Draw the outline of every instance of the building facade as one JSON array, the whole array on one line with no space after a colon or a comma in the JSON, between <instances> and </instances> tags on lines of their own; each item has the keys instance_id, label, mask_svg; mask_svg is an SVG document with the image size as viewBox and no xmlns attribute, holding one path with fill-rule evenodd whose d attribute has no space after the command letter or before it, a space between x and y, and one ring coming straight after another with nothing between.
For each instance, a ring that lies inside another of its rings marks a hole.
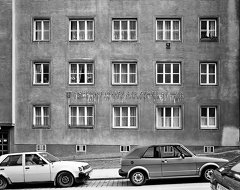
<instances>
[{"instance_id":1,"label":"building facade","mask_svg":"<svg viewBox=\"0 0 240 190\"><path fill-rule=\"evenodd\" d=\"M15 125L13 129L13 142L11 151L46 150L60 156L84 154L116 154L130 150L134 145L156 144L170 142L178 142L200 152L212 152L221 147L235 147L239 145L239 0L233 0L115 0L57 0L14 0L13 5L13 23L14 27L13 38L14 50L13 71L15 75L13 90L15 104L13 109Z\"/></svg>"}]
</instances>

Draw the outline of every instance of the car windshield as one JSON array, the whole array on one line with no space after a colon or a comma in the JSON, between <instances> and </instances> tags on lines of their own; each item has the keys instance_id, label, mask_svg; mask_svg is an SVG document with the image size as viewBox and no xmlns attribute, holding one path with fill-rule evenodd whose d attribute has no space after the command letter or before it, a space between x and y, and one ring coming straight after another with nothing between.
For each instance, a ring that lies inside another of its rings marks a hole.
<instances>
[{"instance_id":1,"label":"car windshield","mask_svg":"<svg viewBox=\"0 0 240 190\"><path fill-rule=\"evenodd\" d=\"M52 162L50 163L54 162L60 161L60 159L48 153L40 153L40 155L50 162Z\"/></svg>"}]
</instances>

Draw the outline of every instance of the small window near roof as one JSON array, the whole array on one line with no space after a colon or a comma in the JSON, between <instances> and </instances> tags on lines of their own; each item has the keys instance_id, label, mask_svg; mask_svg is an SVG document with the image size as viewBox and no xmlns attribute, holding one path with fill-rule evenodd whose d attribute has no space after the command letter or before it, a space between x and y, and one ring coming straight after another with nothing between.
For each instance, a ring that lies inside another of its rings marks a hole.
<instances>
[{"instance_id":1,"label":"small window near roof","mask_svg":"<svg viewBox=\"0 0 240 190\"><path fill-rule=\"evenodd\" d=\"M46 145L41 144L37 144L36 147L36 151L46 151L47 150Z\"/></svg>"},{"instance_id":2,"label":"small window near roof","mask_svg":"<svg viewBox=\"0 0 240 190\"><path fill-rule=\"evenodd\" d=\"M82 152L86 152L86 145L76 145L76 151L77 153Z\"/></svg>"},{"instance_id":3,"label":"small window near roof","mask_svg":"<svg viewBox=\"0 0 240 190\"><path fill-rule=\"evenodd\" d=\"M214 146L204 146L204 153L214 153Z\"/></svg>"},{"instance_id":4,"label":"small window near roof","mask_svg":"<svg viewBox=\"0 0 240 190\"><path fill-rule=\"evenodd\" d=\"M130 150L130 146L120 146L120 152L129 152Z\"/></svg>"}]
</instances>

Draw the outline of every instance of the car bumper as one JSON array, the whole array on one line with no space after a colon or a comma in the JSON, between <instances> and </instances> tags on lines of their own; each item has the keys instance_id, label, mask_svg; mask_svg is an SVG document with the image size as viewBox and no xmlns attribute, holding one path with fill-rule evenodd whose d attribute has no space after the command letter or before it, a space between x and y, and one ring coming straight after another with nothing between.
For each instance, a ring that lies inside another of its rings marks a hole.
<instances>
[{"instance_id":1,"label":"car bumper","mask_svg":"<svg viewBox=\"0 0 240 190\"><path fill-rule=\"evenodd\" d=\"M79 173L77 178L75 178L76 183L82 183L86 181L90 178L90 174L92 171L92 169L90 169L90 170L84 173Z\"/></svg>"},{"instance_id":2,"label":"car bumper","mask_svg":"<svg viewBox=\"0 0 240 190\"><path fill-rule=\"evenodd\" d=\"M119 168L119 172L118 170L119 175L123 177L127 177L128 173L120 169Z\"/></svg>"}]
</instances>

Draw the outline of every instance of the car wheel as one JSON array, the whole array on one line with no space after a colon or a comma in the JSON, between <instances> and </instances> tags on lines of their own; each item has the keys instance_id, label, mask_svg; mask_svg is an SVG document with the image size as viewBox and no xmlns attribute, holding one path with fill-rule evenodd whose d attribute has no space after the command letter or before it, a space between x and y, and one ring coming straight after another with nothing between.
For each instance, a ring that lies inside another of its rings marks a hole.
<instances>
[{"instance_id":1,"label":"car wheel","mask_svg":"<svg viewBox=\"0 0 240 190\"><path fill-rule=\"evenodd\" d=\"M6 188L8 184L6 180L3 176L0 176L0 189L5 189Z\"/></svg>"},{"instance_id":2,"label":"car wheel","mask_svg":"<svg viewBox=\"0 0 240 190\"><path fill-rule=\"evenodd\" d=\"M57 182L58 186L63 187L70 187L72 186L74 182L74 178L71 173L67 172L60 172L62 173L58 174L57 178Z\"/></svg>"},{"instance_id":3,"label":"car wheel","mask_svg":"<svg viewBox=\"0 0 240 190\"><path fill-rule=\"evenodd\" d=\"M146 181L146 176L144 172L142 171L138 171L140 170L131 172L130 177L130 181L131 181L133 185L138 185L136 186L144 185Z\"/></svg>"},{"instance_id":4,"label":"car wheel","mask_svg":"<svg viewBox=\"0 0 240 190\"><path fill-rule=\"evenodd\" d=\"M211 177L213 173L213 170L216 168L210 167L205 169L204 168L202 175L203 180L208 181L212 180L211 179Z\"/></svg>"}]
</instances>

